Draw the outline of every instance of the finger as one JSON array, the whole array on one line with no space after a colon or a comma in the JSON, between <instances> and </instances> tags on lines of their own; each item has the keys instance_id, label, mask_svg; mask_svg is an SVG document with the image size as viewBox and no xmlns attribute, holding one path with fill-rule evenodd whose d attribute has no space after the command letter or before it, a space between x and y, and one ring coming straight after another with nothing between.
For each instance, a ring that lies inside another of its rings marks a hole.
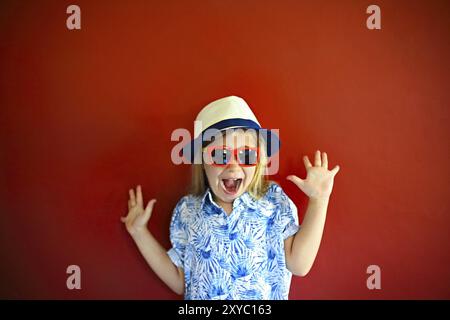
<instances>
[{"instance_id":1,"label":"finger","mask_svg":"<svg viewBox=\"0 0 450 320\"><path fill-rule=\"evenodd\" d=\"M328 169L328 159L327 154L328 153L324 152L322 154L322 167L325 167L323 168Z\"/></svg>"},{"instance_id":2,"label":"finger","mask_svg":"<svg viewBox=\"0 0 450 320\"><path fill-rule=\"evenodd\" d=\"M132 201L128 200L128 210L132 209L131 208L131 202Z\"/></svg>"},{"instance_id":3,"label":"finger","mask_svg":"<svg viewBox=\"0 0 450 320\"><path fill-rule=\"evenodd\" d=\"M340 168L339 164L338 166L337 164L331 171L331 172L333 175L333 176L337 174L339 172Z\"/></svg>"},{"instance_id":4,"label":"finger","mask_svg":"<svg viewBox=\"0 0 450 320\"><path fill-rule=\"evenodd\" d=\"M300 178L294 175L291 175L286 178L286 179L292 182L298 186L299 188L303 187L304 183L304 182L305 181Z\"/></svg>"},{"instance_id":5,"label":"finger","mask_svg":"<svg viewBox=\"0 0 450 320\"><path fill-rule=\"evenodd\" d=\"M148 220L150 218L155 202L156 204L156 199L153 199L149 201L146 207L143 218L145 219L143 220Z\"/></svg>"},{"instance_id":6,"label":"finger","mask_svg":"<svg viewBox=\"0 0 450 320\"><path fill-rule=\"evenodd\" d=\"M314 164L315 166L319 166L320 168L321 164L321 159L320 152L318 149L315 154L315 159Z\"/></svg>"},{"instance_id":7,"label":"finger","mask_svg":"<svg viewBox=\"0 0 450 320\"><path fill-rule=\"evenodd\" d=\"M127 219L127 217L120 217L121 222L125 223Z\"/></svg>"},{"instance_id":8,"label":"finger","mask_svg":"<svg viewBox=\"0 0 450 320\"><path fill-rule=\"evenodd\" d=\"M136 200L135 196L134 191L133 189L130 189L129 192L131 206L137 205L136 204Z\"/></svg>"},{"instance_id":9,"label":"finger","mask_svg":"<svg viewBox=\"0 0 450 320\"><path fill-rule=\"evenodd\" d=\"M308 157L308 156L305 155L303 158L306 169L307 169L311 167L312 167L312 165Z\"/></svg>"},{"instance_id":10,"label":"finger","mask_svg":"<svg viewBox=\"0 0 450 320\"><path fill-rule=\"evenodd\" d=\"M137 187L137 193L136 191L137 197L137 204L141 207L143 207L143 200L141 187L139 184Z\"/></svg>"}]
</instances>

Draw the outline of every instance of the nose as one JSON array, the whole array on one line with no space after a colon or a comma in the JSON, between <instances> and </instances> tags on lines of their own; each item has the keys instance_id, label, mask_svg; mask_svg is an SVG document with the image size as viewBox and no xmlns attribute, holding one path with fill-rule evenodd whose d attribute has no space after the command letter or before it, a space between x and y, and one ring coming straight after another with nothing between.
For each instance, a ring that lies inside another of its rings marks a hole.
<instances>
[{"instance_id":1,"label":"nose","mask_svg":"<svg viewBox=\"0 0 450 320\"><path fill-rule=\"evenodd\" d=\"M230 161L228 163L227 167L239 167L239 164L237 158L237 154L235 153L234 152L231 156Z\"/></svg>"}]
</instances>

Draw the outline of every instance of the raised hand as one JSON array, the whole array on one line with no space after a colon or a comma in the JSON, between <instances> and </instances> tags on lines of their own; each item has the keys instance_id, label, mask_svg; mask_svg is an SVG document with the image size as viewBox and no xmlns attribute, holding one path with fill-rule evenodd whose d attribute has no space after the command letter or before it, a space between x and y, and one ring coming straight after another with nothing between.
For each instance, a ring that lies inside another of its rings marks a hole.
<instances>
[{"instance_id":1,"label":"raised hand","mask_svg":"<svg viewBox=\"0 0 450 320\"><path fill-rule=\"evenodd\" d=\"M143 231L147 230L147 224L151 216L154 204L157 200L155 199L150 200L144 211L143 202L142 192L140 184L138 185L136 191L136 195L133 189L129 189L128 211L129 209L127 216L121 217L121 221L126 225L127 230L131 235L135 235Z\"/></svg>"},{"instance_id":2,"label":"raised hand","mask_svg":"<svg viewBox=\"0 0 450 320\"><path fill-rule=\"evenodd\" d=\"M333 184L335 176L338 172L340 168L337 164L332 170L328 170L328 158L326 153L322 151L322 157L320 152L318 149L315 154L314 167L306 154L303 159L307 172L307 176L304 180L294 175L290 175L286 178L291 181L299 187L309 198L320 199L325 199L329 197L332 191Z\"/></svg>"}]
</instances>

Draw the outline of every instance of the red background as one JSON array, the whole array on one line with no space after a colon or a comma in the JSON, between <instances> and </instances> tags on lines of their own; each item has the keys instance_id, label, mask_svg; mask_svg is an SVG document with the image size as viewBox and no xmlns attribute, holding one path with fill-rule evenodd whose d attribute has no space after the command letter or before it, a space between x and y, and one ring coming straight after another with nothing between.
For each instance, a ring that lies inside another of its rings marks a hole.
<instances>
[{"instance_id":1,"label":"red background","mask_svg":"<svg viewBox=\"0 0 450 320\"><path fill-rule=\"evenodd\" d=\"M368 1L75 1L81 8L82 30L70 31L66 28L66 8L72 1L2 1L0 8L0 291L1 298L124 298L166 299L179 298L149 269L118 218L127 212L127 189L142 184L145 199L158 198L149 228L165 248L169 248L169 222L174 205L185 194L189 179L189 166L174 166L170 159L172 130L182 127L193 131L193 120L200 109L214 99L234 94L246 99L265 128L279 128L282 142L280 173L275 177L298 206L301 219L308 199L284 177L291 173L306 176L301 155L312 156L316 148L328 152L331 168L339 164L323 239L315 265L307 278L293 277L290 299L395 299L450 298L449 191L449 8L448 1L376 1L382 12L382 30L367 30L366 24ZM82 290L66 289L66 267L72 264L80 265ZM368 290L366 268L372 264L380 265L382 290Z\"/></svg>"}]
</instances>

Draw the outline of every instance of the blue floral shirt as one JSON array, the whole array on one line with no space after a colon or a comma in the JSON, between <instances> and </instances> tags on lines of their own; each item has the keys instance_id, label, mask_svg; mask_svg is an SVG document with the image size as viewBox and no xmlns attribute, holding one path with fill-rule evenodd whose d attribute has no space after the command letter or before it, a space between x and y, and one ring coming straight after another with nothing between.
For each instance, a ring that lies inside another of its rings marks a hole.
<instances>
[{"instance_id":1,"label":"blue floral shirt","mask_svg":"<svg viewBox=\"0 0 450 320\"><path fill-rule=\"evenodd\" d=\"M174 210L170 225L170 240L173 247L167 252L174 265L184 268L185 284L185 299L256 300L266 299L275 300L288 298L292 274L286 267L284 240L297 232L299 228L296 206L278 184L272 182L266 194L257 201L247 191L233 201L233 211L228 216L222 208L213 201L211 190L208 189L203 197L188 195L180 199Z\"/></svg>"}]
</instances>

